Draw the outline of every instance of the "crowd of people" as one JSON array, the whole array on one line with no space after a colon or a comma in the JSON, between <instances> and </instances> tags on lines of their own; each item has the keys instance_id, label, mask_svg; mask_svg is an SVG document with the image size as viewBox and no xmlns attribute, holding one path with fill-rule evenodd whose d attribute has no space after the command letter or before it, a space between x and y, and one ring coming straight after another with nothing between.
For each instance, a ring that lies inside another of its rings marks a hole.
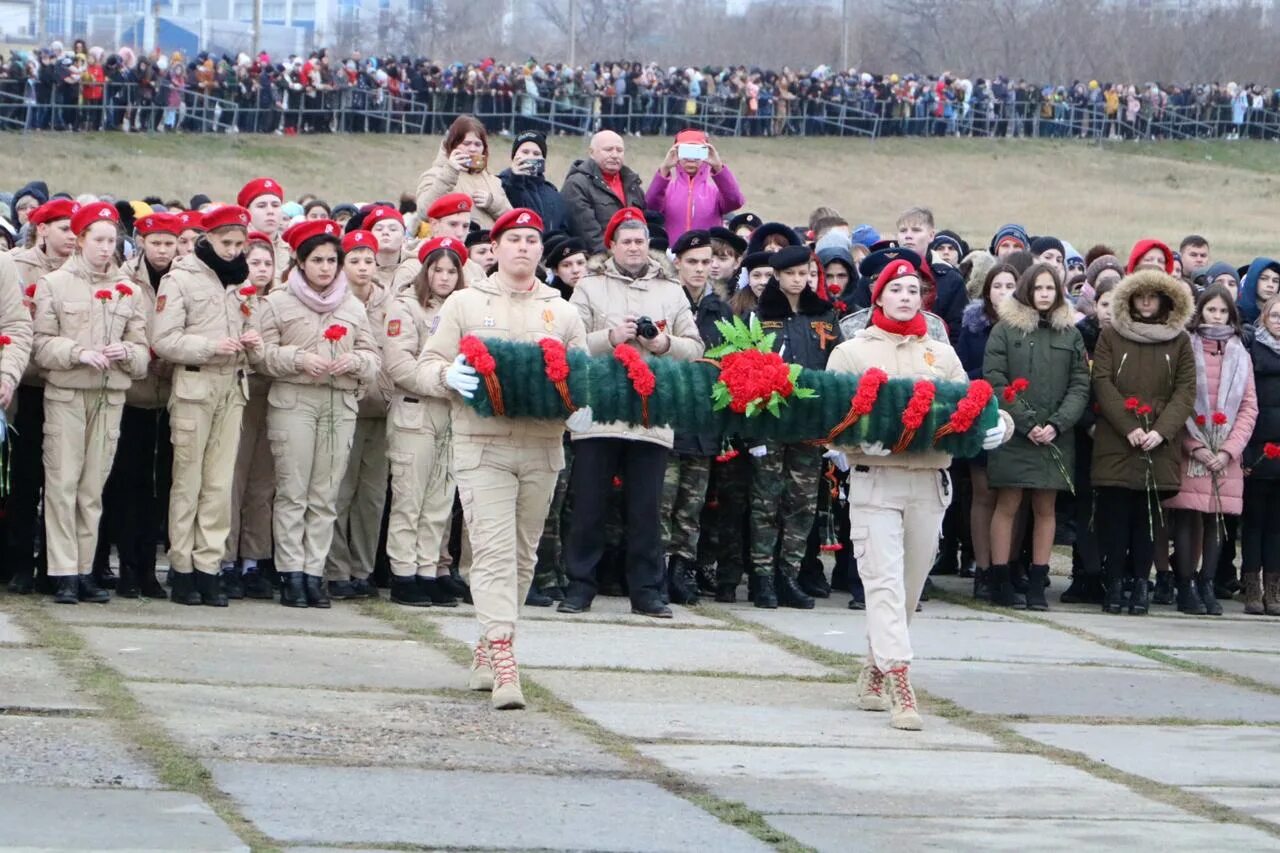
<instances>
[{"instance_id":1,"label":"crowd of people","mask_svg":"<svg viewBox=\"0 0 1280 853\"><path fill-rule=\"evenodd\" d=\"M737 601L742 580L755 607L809 609L839 589L868 614L870 654L858 691L864 709L890 711L894 726L917 729L907 627L935 572L973 576L973 595L996 606L1046 610L1051 548L1071 544L1074 573L1060 599L1138 615L1170 603L1186 614L1221 615L1220 599L1242 593L1246 613L1280 615L1280 532L1266 516L1280 485L1280 261L1215 258L1205 237L1078 251L1066 240L1009 223L975 248L919 206L903 211L886 235L821 206L799 227L747 211L743 188L702 129L683 129L647 181L628 164L624 136L600 130L558 188L545 175L548 138L532 129L512 139L506 169L481 120L458 117L411 195L330 203L309 192L293 202L275 178L251 179L233 199L115 200L56 193L39 180L0 200L15 246L0 258L0 401L12 418L4 449L4 523L10 593L48 592L59 605L143 596L217 608L247 596L301 608L382 595L405 607L474 605L481 627L470 685L493 692L494 707L523 707L513 643L521 605L585 613L599 594L629 596L633 613L670 619L672 605ZM989 382L1001 411L973 460L870 444L759 441L596 420L586 407L562 422L483 415L465 403L481 385L473 335L656 359L696 360L720 343L732 318L758 321L784 359L807 370ZM157 549L167 543L168 578L157 578Z\"/></svg>"},{"instance_id":2,"label":"crowd of people","mask_svg":"<svg viewBox=\"0 0 1280 853\"><path fill-rule=\"evenodd\" d=\"M477 61L448 63L407 56L365 57L359 51L341 59L328 49L286 57L152 51L145 56L126 46L111 52L78 40L68 49L60 41L34 51L15 51L0 73L4 118L25 129L291 133L357 132L440 133L460 114L477 114L492 132L530 130L586 134L602 128L635 135L664 135L692 122L721 135L766 136L796 135L1066 137L1145 139L1184 138L1280 138L1280 88L1253 82L1172 83L1083 80L1045 83L997 76L877 73L830 68L768 70L747 66L661 67L656 63L598 61L577 68L561 63Z\"/></svg>"}]
</instances>

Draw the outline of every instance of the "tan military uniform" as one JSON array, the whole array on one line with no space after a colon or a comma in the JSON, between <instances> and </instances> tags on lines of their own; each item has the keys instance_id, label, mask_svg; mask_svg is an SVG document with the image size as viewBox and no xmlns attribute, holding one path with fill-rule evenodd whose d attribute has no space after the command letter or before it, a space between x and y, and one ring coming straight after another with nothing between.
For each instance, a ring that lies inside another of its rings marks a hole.
<instances>
[{"instance_id":1,"label":"tan military uniform","mask_svg":"<svg viewBox=\"0 0 1280 853\"><path fill-rule=\"evenodd\" d=\"M450 403L442 398L428 396L430 386L426 380L427 365L419 359L441 308L424 308L408 294L395 301L388 312L385 330L383 373L395 384L387 426L392 495L388 531L387 552L392 572L399 577L436 577L440 554L447 550L455 490L451 472Z\"/></svg>"},{"instance_id":2,"label":"tan military uniform","mask_svg":"<svg viewBox=\"0 0 1280 853\"><path fill-rule=\"evenodd\" d=\"M423 267L416 254L406 259L398 266L393 275L391 289L395 296L406 295L414 297L412 283ZM483 281L486 277L483 267L469 258L463 267L463 277L468 287L474 286L478 282Z\"/></svg>"},{"instance_id":3,"label":"tan military uniform","mask_svg":"<svg viewBox=\"0 0 1280 853\"><path fill-rule=\"evenodd\" d=\"M224 288L214 272L193 254L177 261L161 282L151 327L153 347L159 356L175 364L169 409L174 458L169 507L170 564L175 571L186 573L194 569L211 575L218 572L230 529L230 496L243 410L247 397L246 354L217 355L214 347L225 338L238 339L250 326L242 307L248 307L235 286Z\"/></svg>"},{"instance_id":4,"label":"tan military uniform","mask_svg":"<svg viewBox=\"0 0 1280 853\"><path fill-rule=\"evenodd\" d=\"M564 466L563 421L480 417L445 384L445 374L458 353L459 340L466 335L532 342L554 336L570 347L585 348L586 334L580 315L553 289L539 282L529 292L513 292L499 272L449 297L429 330L422 372L424 386L431 395L452 400L453 466L473 554L469 581L476 612L486 639L512 637L519 609L533 578L537 547L554 489L557 472Z\"/></svg>"},{"instance_id":5,"label":"tan military uniform","mask_svg":"<svg viewBox=\"0 0 1280 853\"><path fill-rule=\"evenodd\" d=\"M272 557L272 514L275 486L273 457L268 439L267 418L270 381L256 372L248 376L249 398L243 410L230 502L230 529L223 560L229 562L239 559L264 560Z\"/></svg>"},{"instance_id":6,"label":"tan military uniform","mask_svg":"<svg viewBox=\"0 0 1280 853\"><path fill-rule=\"evenodd\" d=\"M0 347L0 379L8 381L16 393L30 359L33 337L32 317L24 300L23 288L20 282L18 267L10 257L0 254L0 335L8 336L9 342Z\"/></svg>"},{"instance_id":7,"label":"tan military uniform","mask_svg":"<svg viewBox=\"0 0 1280 853\"><path fill-rule=\"evenodd\" d=\"M401 251L393 262L385 264L379 259L377 263L377 268L375 274L375 281L385 290L392 291L397 270L408 259L416 260L416 251L411 251L408 245L408 239L406 235L406 245L402 246Z\"/></svg>"},{"instance_id":8,"label":"tan military uniform","mask_svg":"<svg viewBox=\"0 0 1280 853\"><path fill-rule=\"evenodd\" d=\"M105 274L93 273L78 254L58 270L42 278L37 287L34 323L34 359L46 378L43 459L45 470L45 526L49 576L90 574L96 546L103 488L114 457L126 391L132 382L146 377L149 357L143 299L137 295L123 296L113 290L123 279L115 266ZM87 349L98 349L115 342L124 342L129 356L102 372L79 363L79 356ZM110 290L112 299L104 302L94 297L99 290Z\"/></svg>"},{"instance_id":9,"label":"tan military uniform","mask_svg":"<svg viewBox=\"0 0 1280 853\"><path fill-rule=\"evenodd\" d=\"M26 296L26 288L37 283L39 279L61 267L67 259L47 255L35 246L15 249L8 253L17 267L20 285L30 313L34 318L34 300ZM30 358L22 379L22 384L34 387L43 387L44 382L34 358Z\"/></svg>"},{"instance_id":10,"label":"tan military uniform","mask_svg":"<svg viewBox=\"0 0 1280 853\"><path fill-rule=\"evenodd\" d=\"M173 365L161 358L152 357L147 377L132 384L126 394L126 405L147 410L163 409L167 404L171 392ZM142 251L120 267L120 273L136 286L134 291L145 304L144 308L149 330L155 313L156 296Z\"/></svg>"},{"instance_id":11,"label":"tan military uniform","mask_svg":"<svg viewBox=\"0 0 1280 853\"><path fill-rule=\"evenodd\" d=\"M351 451L337 497L334 538L326 560L325 575L328 580L348 580L353 577L368 578L374 570L387 489L388 473L386 416L391 392L391 384L380 370L377 383L360 399ZM375 340L381 343L390 292L375 282L368 301L364 305Z\"/></svg>"},{"instance_id":12,"label":"tan military uniform","mask_svg":"<svg viewBox=\"0 0 1280 853\"><path fill-rule=\"evenodd\" d=\"M365 309L356 297L350 294L332 313L316 314L283 285L260 303L258 323L264 342L262 352L250 354L266 375L274 380L268 395L268 437L274 459L276 490L273 513L276 568L282 572L302 572L322 578L333 535L337 494L353 441L359 399L376 383L381 361ZM349 352L358 356L358 370L348 375L314 377L299 368L299 356L310 352L330 361ZM339 323L349 331L339 342L324 339L325 329Z\"/></svg>"},{"instance_id":13,"label":"tan military uniform","mask_svg":"<svg viewBox=\"0 0 1280 853\"><path fill-rule=\"evenodd\" d=\"M274 274L277 285L283 282L293 258L292 250L280 235L273 237L272 243L275 259Z\"/></svg>"}]
</instances>

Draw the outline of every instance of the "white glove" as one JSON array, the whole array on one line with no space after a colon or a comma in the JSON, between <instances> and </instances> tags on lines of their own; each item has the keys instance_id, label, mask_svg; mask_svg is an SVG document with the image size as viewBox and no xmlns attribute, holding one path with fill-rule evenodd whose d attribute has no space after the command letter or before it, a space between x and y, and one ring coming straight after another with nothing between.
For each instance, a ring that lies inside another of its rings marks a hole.
<instances>
[{"instance_id":1,"label":"white glove","mask_svg":"<svg viewBox=\"0 0 1280 853\"><path fill-rule=\"evenodd\" d=\"M886 456L891 455L892 450L884 447L882 443L878 441L873 443L868 443L864 442L859 445L861 453L868 456Z\"/></svg>"},{"instance_id":2,"label":"white glove","mask_svg":"<svg viewBox=\"0 0 1280 853\"><path fill-rule=\"evenodd\" d=\"M566 419L566 426L569 431L575 433L583 432L590 429L593 424L593 413L591 407L585 406L579 408Z\"/></svg>"},{"instance_id":3,"label":"white glove","mask_svg":"<svg viewBox=\"0 0 1280 853\"><path fill-rule=\"evenodd\" d=\"M1004 442L1005 432L1003 425L998 425L991 428L985 432L982 448L988 451L996 449Z\"/></svg>"},{"instance_id":4,"label":"white glove","mask_svg":"<svg viewBox=\"0 0 1280 853\"><path fill-rule=\"evenodd\" d=\"M849 470L850 466L845 452L840 450L832 449L823 454L823 458L832 462L839 471L846 472Z\"/></svg>"},{"instance_id":5,"label":"white glove","mask_svg":"<svg viewBox=\"0 0 1280 853\"><path fill-rule=\"evenodd\" d=\"M752 457L761 458L767 455L767 447L764 445L760 445L749 448L748 452Z\"/></svg>"},{"instance_id":6,"label":"white glove","mask_svg":"<svg viewBox=\"0 0 1280 853\"><path fill-rule=\"evenodd\" d=\"M448 369L445 376L445 381L448 386L456 391L463 397L469 399L474 396L474 391L478 388L479 384L475 369L467 363L464 356L459 354Z\"/></svg>"}]
</instances>

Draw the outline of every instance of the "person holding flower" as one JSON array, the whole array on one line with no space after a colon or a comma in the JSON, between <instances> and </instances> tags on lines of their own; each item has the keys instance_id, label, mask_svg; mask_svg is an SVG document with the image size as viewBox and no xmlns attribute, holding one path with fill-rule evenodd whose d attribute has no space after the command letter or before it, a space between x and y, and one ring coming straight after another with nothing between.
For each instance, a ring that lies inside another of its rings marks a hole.
<instances>
[{"instance_id":1,"label":"person holding flower","mask_svg":"<svg viewBox=\"0 0 1280 853\"><path fill-rule=\"evenodd\" d=\"M1190 289L1162 269L1142 268L1128 275L1114 290L1110 324L1100 332L1092 369L1093 390L1101 413L1095 428L1092 473L1096 492L1095 517L1106 521L1097 528L1106 571L1105 613L1119 614L1124 608L1124 578L1130 571L1134 581L1128 612L1138 616L1148 612L1148 580L1154 559L1154 544L1164 525L1161 501L1173 496L1181 482L1182 448L1179 436L1196 402L1196 363L1186 325L1194 312Z\"/></svg>"},{"instance_id":2,"label":"person holding flower","mask_svg":"<svg viewBox=\"0 0 1280 853\"><path fill-rule=\"evenodd\" d=\"M1086 350L1055 266L1037 262L1021 275L1013 295L1000 302L997 312L999 319L990 334L984 357L984 374L1016 423L1014 439L988 456L988 480L997 497L991 524L991 564L989 579L993 604L1012 607L1015 595L1009 566L1017 516L1025 494L1029 493L1033 518L1032 559L1027 578L1026 609L1048 610L1044 592L1056 527L1056 500L1059 490L1074 490L1071 473L1074 469L1074 428L1089 401L1090 381Z\"/></svg>"},{"instance_id":3,"label":"person holding flower","mask_svg":"<svg viewBox=\"0 0 1280 853\"><path fill-rule=\"evenodd\" d=\"M329 220L309 220L291 227L284 236L296 256L282 283L258 305L256 318L263 345L251 352L254 363L273 380L268 396L268 438L275 464L276 493L273 512L276 566L281 578L281 603L287 607L330 607L323 579L326 558L332 543L337 494L354 438L359 398L375 388L381 357L364 307L350 289L342 269L343 253L340 226Z\"/></svg>"},{"instance_id":4,"label":"person holding flower","mask_svg":"<svg viewBox=\"0 0 1280 853\"><path fill-rule=\"evenodd\" d=\"M1192 319L1190 340L1196 368L1195 409L1183 435L1184 462L1179 493L1163 505L1172 512L1171 525L1179 611L1195 615L1222 615L1223 610L1214 593L1214 580L1221 552L1224 515L1239 516L1242 511L1245 452L1257 419L1258 409L1252 360L1241 338L1241 322L1236 303L1225 286L1214 284L1201 293Z\"/></svg>"},{"instance_id":5,"label":"person holding flower","mask_svg":"<svg viewBox=\"0 0 1280 853\"><path fill-rule=\"evenodd\" d=\"M61 268L42 277L36 285L33 350L35 363L45 374L44 398L45 537L49 577L56 580L56 603L107 602L111 596L92 579L91 571L98 538L103 488L116 452L125 393L132 382L146 378L149 360L144 305L122 280L114 259L119 231L119 214L111 204L96 202L81 207L70 219L76 239L76 251Z\"/></svg>"},{"instance_id":6,"label":"person holding flower","mask_svg":"<svg viewBox=\"0 0 1280 853\"><path fill-rule=\"evenodd\" d=\"M170 597L175 604L227 607L228 599L219 577L230 527L230 498L244 406L248 398L247 371L250 352L261 348L261 338L242 309L240 290L249 275L244 253L250 217L246 209L230 205L213 209L201 219L205 230L191 255L176 262L170 273L161 281L151 325L152 344L159 357L174 365L172 392L168 402L171 439L173 444L173 477L169 505L169 559L172 570Z\"/></svg>"},{"instance_id":7,"label":"person holding flower","mask_svg":"<svg viewBox=\"0 0 1280 853\"><path fill-rule=\"evenodd\" d=\"M1244 591L1245 613L1253 615L1280 615L1280 525L1275 523L1274 509L1280 502L1280 296L1273 296L1264 302L1256 322L1254 339L1250 347L1258 409L1257 421L1243 458L1245 472L1241 539L1242 547L1241 581Z\"/></svg>"},{"instance_id":8,"label":"person holding flower","mask_svg":"<svg viewBox=\"0 0 1280 853\"><path fill-rule=\"evenodd\" d=\"M923 726L908 673L913 656L908 627L936 554L942 521L952 498L949 454L939 451L901 453L878 442L831 454L838 467L850 467L848 489L853 554L865 589L869 650L857 687L859 708L870 711L889 711L893 728L919 731ZM931 337L922 310L922 280L913 262L901 258L887 262L873 283L871 323L832 351L826 370L880 378L906 377L918 380L903 417L904 430L923 422L932 400L931 392L936 382L968 382L968 375L951 345ZM998 425L985 432L983 448L991 451L1014 434L1013 420L1003 411ZM865 408L869 412L876 392L871 387Z\"/></svg>"}]
</instances>

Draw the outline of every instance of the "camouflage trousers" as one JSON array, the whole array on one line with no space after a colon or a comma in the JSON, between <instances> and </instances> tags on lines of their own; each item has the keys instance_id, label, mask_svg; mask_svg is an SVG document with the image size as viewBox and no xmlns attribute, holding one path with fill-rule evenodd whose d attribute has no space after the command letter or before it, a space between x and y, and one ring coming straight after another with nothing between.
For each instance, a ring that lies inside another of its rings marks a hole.
<instances>
[{"instance_id":1,"label":"camouflage trousers","mask_svg":"<svg viewBox=\"0 0 1280 853\"><path fill-rule=\"evenodd\" d=\"M740 455L728 462L716 464L713 472L715 500L714 522L704 533L703 539L708 542L717 565L717 584L737 587L749 563L749 512L752 466L745 447L734 444Z\"/></svg>"},{"instance_id":2,"label":"camouflage trousers","mask_svg":"<svg viewBox=\"0 0 1280 853\"><path fill-rule=\"evenodd\" d=\"M711 461L708 457L670 453L665 471L660 512L660 524L667 555L671 557L680 557L691 562L698 556L703 507L707 499Z\"/></svg>"},{"instance_id":3,"label":"camouflage trousers","mask_svg":"<svg viewBox=\"0 0 1280 853\"><path fill-rule=\"evenodd\" d=\"M777 566L792 577L797 573L805 555L807 541L814 523L823 464L821 448L804 444L770 444L764 457L751 457L752 477L750 496L751 536L750 555L752 572L767 576Z\"/></svg>"}]
</instances>

